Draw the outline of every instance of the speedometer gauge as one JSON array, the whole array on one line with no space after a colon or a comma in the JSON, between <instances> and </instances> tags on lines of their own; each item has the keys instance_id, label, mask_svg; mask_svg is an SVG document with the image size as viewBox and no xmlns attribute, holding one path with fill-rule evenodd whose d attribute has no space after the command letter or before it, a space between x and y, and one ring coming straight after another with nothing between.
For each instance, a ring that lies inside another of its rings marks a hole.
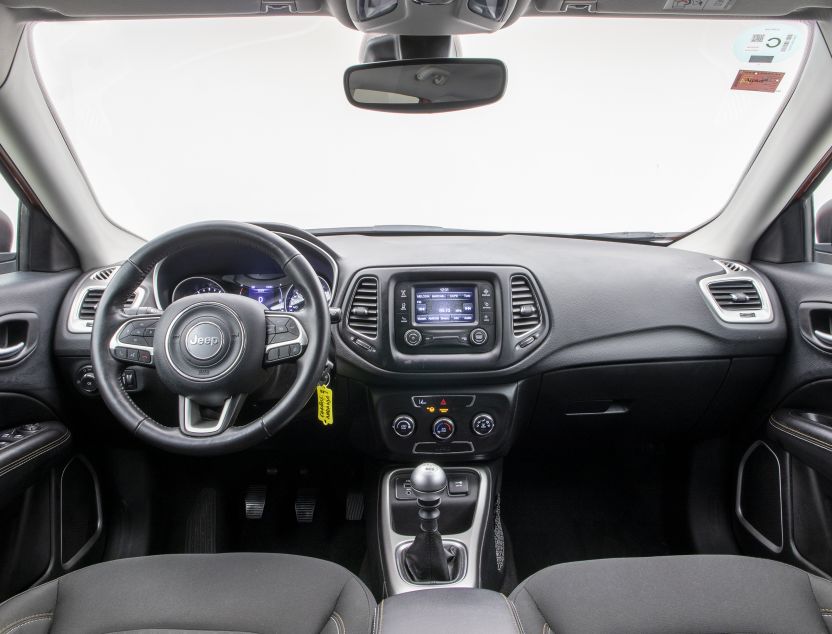
<instances>
[{"instance_id":1,"label":"speedometer gauge","mask_svg":"<svg viewBox=\"0 0 832 634\"><path fill-rule=\"evenodd\" d=\"M284 310L287 312L296 312L302 309L305 305L305 300L300 290L297 286L293 285L288 290L285 297ZM318 276L326 300L329 305L331 301L332 294L330 284L323 278Z\"/></svg>"},{"instance_id":2,"label":"speedometer gauge","mask_svg":"<svg viewBox=\"0 0 832 634\"><path fill-rule=\"evenodd\" d=\"M197 294L220 293L226 292L218 283L209 278L196 276L184 279L176 285L171 296L171 301L176 301L184 297Z\"/></svg>"}]
</instances>

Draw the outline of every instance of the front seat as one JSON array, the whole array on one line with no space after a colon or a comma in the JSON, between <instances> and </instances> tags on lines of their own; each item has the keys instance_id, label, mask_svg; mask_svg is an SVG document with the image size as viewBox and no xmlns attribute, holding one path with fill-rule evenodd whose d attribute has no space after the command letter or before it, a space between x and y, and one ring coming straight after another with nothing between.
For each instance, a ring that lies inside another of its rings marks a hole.
<instances>
[{"instance_id":1,"label":"front seat","mask_svg":"<svg viewBox=\"0 0 832 634\"><path fill-rule=\"evenodd\" d=\"M156 634L237 633L346 634L369 633L372 628L376 602L364 584L348 571L332 563L311 558L279 554L234 553L210 555L167 555L118 560L85 568L23 593L0 605L0 634L85 633Z\"/></svg>"},{"instance_id":2,"label":"front seat","mask_svg":"<svg viewBox=\"0 0 832 634\"><path fill-rule=\"evenodd\" d=\"M598 560L557 565L538 572L520 584L511 595L525 633L659 634L717 634L734 633L757 634L829 634L832 630L832 583L791 566L769 560L735 556L704 555Z\"/></svg>"}]
</instances>

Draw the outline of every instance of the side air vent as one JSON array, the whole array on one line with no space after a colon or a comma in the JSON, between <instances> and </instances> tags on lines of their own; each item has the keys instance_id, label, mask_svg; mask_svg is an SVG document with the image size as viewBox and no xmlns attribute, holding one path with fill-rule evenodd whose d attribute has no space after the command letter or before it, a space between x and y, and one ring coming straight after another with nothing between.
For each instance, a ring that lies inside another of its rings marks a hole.
<instances>
[{"instance_id":1,"label":"side air vent","mask_svg":"<svg viewBox=\"0 0 832 634\"><path fill-rule=\"evenodd\" d=\"M81 302L78 312L78 318L83 321L88 322L93 320L99 304L103 295L105 289L101 288L92 288L87 290ZM136 293L134 292L129 297L123 308L131 308L136 299Z\"/></svg>"},{"instance_id":2,"label":"side air vent","mask_svg":"<svg viewBox=\"0 0 832 634\"><path fill-rule=\"evenodd\" d=\"M118 267L109 267L107 268L101 269L90 275L90 279L96 281L105 281L109 279L114 274Z\"/></svg>"},{"instance_id":3,"label":"side air vent","mask_svg":"<svg viewBox=\"0 0 832 634\"><path fill-rule=\"evenodd\" d=\"M726 272L733 273L745 272L749 270L743 265L736 262L724 260L715 260L715 262L724 268Z\"/></svg>"},{"instance_id":4,"label":"side air vent","mask_svg":"<svg viewBox=\"0 0 832 634\"><path fill-rule=\"evenodd\" d=\"M375 339L378 335L378 280L374 277L367 276L359 279L350 301L347 323L348 327L355 332L371 339Z\"/></svg>"},{"instance_id":5,"label":"side air vent","mask_svg":"<svg viewBox=\"0 0 832 634\"><path fill-rule=\"evenodd\" d=\"M721 320L730 323L766 323L771 321L773 317L770 301L766 290L760 281L751 277L743 277L730 274L706 278L700 281L700 287L706 298Z\"/></svg>"},{"instance_id":6,"label":"side air vent","mask_svg":"<svg viewBox=\"0 0 832 634\"><path fill-rule=\"evenodd\" d=\"M541 323L540 306L527 277L523 275L513 275L511 279L511 298L513 334L518 338L536 329Z\"/></svg>"},{"instance_id":7,"label":"side air vent","mask_svg":"<svg viewBox=\"0 0 832 634\"><path fill-rule=\"evenodd\" d=\"M721 309L733 311L758 310L763 306L759 291L754 283L749 280L728 280L709 283L709 292Z\"/></svg>"}]
</instances>

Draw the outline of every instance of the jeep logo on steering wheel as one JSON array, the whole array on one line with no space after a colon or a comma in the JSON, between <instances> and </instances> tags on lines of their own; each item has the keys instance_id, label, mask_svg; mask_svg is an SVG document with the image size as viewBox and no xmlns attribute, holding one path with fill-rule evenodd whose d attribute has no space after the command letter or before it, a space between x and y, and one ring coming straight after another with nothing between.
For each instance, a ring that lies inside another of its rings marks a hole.
<instances>
[{"instance_id":1,"label":"jeep logo on steering wheel","mask_svg":"<svg viewBox=\"0 0 832 634\"><path fill-rule=\"evenodd\" d=\"M212 358L221 352L224 338L222 331L216 324L209 322L200 322L190 328L186 336L185 345L187 352L196 359L204 361Z\"/></svg>"}]
</instances>

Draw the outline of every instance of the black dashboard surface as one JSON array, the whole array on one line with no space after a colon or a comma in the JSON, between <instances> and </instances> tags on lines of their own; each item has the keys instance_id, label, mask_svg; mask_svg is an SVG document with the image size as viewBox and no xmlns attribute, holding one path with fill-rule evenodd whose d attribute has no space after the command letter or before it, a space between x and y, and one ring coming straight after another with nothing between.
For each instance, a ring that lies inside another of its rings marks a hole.
<instances>
[{"instance_id":1,"label":"black dashboard surface","mask_svg":"<svg viewBox=\"0 0 832 634\"><path fill-rule=\"evenodd\" d=\"M763 276L758 277L771 298L773 317L771 323L729 324L720 320L699 288L700 279L724 273L723 268L707 255L672 248L592 240L520 235L328 235L315 238L297 231L296 237L305 248L304 253L322 276L332 275L333 306L345 307L354 282L366 269L439 269L452 271L457 267L518 267L528 271L537 285L549 320L547 336L526 357L509 365L485 364L481 367L455 367L451 360L440 371L430 373L393 371L383 364L373 364L348 346L337 326L332 327L339 373L374 382L412 381L491 382L514 379L564 368L639 361L767 356L781 353L786 337L784 317L774 288ZM184 269L178 272L182 278L189 274L236 271L271 273L256 263L232 262L239 255L211 253L196 261L183 255ZM90 336L69 333L65 326L75 286L66 299L56 335L56 353L67 357L88 354ZM144 304L153 305L154 289L148 287Z\"/></svg>"}]
</instances>

